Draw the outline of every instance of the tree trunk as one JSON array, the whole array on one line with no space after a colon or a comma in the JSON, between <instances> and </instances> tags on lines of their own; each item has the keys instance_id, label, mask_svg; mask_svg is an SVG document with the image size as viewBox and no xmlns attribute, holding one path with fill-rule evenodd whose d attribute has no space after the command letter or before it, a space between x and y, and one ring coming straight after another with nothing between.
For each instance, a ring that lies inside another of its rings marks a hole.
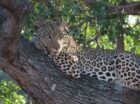
<instances>
[{"instance_id":1,"label":"tree trunk","mask_svg":"<svg viewBox=\"0 0 140 104\"><path fill-rule=\"evenodd\" d=\"M140 92L138 92L121 87L117 85L111 84L104 82L84 77L80 79L72 79L69 77L64 75L55 65L48 57L34 47L34 45L19 35L22 28L22 21L23 17L29 13L31 10L32 12L32 7L30 3L25 0L0 0L0 20L2 20L0 25L0 68L12 77L22 88L24 90L34 99L39 101L43 104L139 104Z\"/></svg>"},{"instance_id":2,"label":"tree trunk","mask_svg":"<svg viewBox=\"0 0 140 104\"><path fill-rule=\"evenodd\" d=\"M118 36L117 41L117 50L122 51L124 51L125 47L124 46L124 33L122 33Z\"/></svg>"}]
</instances>

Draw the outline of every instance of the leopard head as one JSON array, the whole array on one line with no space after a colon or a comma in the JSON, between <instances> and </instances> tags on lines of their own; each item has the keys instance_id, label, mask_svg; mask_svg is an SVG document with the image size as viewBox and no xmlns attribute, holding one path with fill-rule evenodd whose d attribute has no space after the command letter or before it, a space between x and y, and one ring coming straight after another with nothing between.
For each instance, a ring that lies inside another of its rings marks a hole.
<instances>
[{"instance_id":1,"label":"leopard head","mask_svg":"<svg viewBox=\"0 0 140 104\"><path fill-rule=\"evenodd\" d=\"M64 30L64 24L57 24L59 23L52 21L54 22L50 21L46 21L42 23L37 23L36 27L35 31L36 29L36 34L33 38L32 41L38 49L42 50L46 53L53 54L59 54L63 49L65 47L70 43L63 40L65 40L64 38L66 34L66 32Z\"/></svg>"}]
</instances>

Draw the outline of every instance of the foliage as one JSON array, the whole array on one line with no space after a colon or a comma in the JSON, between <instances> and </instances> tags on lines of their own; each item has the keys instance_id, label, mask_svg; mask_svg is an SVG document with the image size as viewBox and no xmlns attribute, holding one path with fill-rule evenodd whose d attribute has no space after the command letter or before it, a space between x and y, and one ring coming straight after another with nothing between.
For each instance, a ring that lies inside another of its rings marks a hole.
<instances>
[{"instance_id":1,"label":"foliage","mask_svg":"<svg viewBox=\"0 0 140 104\"><path fill-rule=\"evenodd\" d=\"M25 104L25 97L23 95L19 94L19 92L17 91L21 90L19 86L18 86L14 83L11 81L1 81L0 84L0 104Z\"/></svg>"},{"instance_id":2,"label":"foliage","mask_svg":"<svg viewBox=\"0 0 140 104\"><path fill-rule=\"evenodd\" d=\"M61 18L66 22L69 28L69 33L74 36L74 37L80 44L85 46L88 47L98 47L106 49L114 49L116 48L116 44L118 37L122 34L125 36L124 41L125 45L125 49L126 51L130 51L135 53L140 54L140 26L139 24L140 18L139 16L135 17L133 15L133 18L129 19L130 16L126 15L116 15L115 13L111 12L110 11L108 5L112 4L113 5L120 5L126 2L121 0L104 0L96 2L95 2L89 7L85 4L84 0L50 0L50 4L48 8L40 3L36 2L36 0L32 0L32 1L34 5L34 12L29 16L25 19L25 23L23 31L25 31L23 33L27 38L31 40L33 34L34 35L35 34L33 26L35 25L35 21L40 20L49 19L53 19L56 15L58 11L61 15ZM98 36L97 41L90 41L92 40ZM130 22L135 19L134 18L138 19L134 22ZM130 1L126 1L128 3L130 3ZM131 0L132 3L134 1L132 0Z\"/></svg>"}]
</instances>

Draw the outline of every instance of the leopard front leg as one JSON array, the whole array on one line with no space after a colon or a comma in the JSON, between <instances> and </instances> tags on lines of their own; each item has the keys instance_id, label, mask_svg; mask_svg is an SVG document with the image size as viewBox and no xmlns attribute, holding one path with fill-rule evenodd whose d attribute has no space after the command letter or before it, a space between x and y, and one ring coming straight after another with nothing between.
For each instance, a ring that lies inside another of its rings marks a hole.
<instances>
[{"instance_id":1,"label":"leopard front leg","mask_svg":"<svg viewBox=\"0 0 140 104\"><path fill-rule=\"evenodd\" d=\"M65 73L67 73L65 74L74 78L80 78L81 71L80 70L78 62L79 62L78 57L72 54L64 53L60 53L56 60L55 59L55 63L59 66L60 70L61 70Z\"/></svg>"},{"instance_id":2,"label":"leopard front leg","mask_svg":"<svg viewBox=\"0 0 140 104\"><path fill-rule=\"evenodd\" d=\"M72 65L66 72L66 74L72 76L74 78L80 78L80 72L81 74L79 67L78 69L78 65L76 64Z\"/></svg>"},{"instance_id":3,"label":"leopard front leg","mask_svg":"<svg viewBox=\"0 0 140 104\"><path fill-rule=\"evenodd\" d=\"M61 71L62 70L65 74L66 72L66 75L71 76L73 78L80 78L80 70L77 63L73 62L75 63L67 62L66 63L62 63L58 65Z\"/></svg>"}]
</instances>

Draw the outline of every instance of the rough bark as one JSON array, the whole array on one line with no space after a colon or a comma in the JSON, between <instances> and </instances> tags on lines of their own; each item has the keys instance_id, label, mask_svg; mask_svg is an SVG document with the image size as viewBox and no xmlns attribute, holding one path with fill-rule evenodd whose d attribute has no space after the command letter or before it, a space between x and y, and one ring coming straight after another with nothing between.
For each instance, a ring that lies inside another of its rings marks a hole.
<instances>
[{"instance_id":1,"label":"rough bark","mask_svg":"<svg viewBox=\"0 0 140 104\"><path fill-rule=\"evenodd\" d=\"M13 0L1 0L0 3L0 20L2 20L0 26L0 68L12 77L22 88L24 90L31 96L35 99L39 101L43 104L139 104L140 92L138 92L124 88L121 87L117 85L111 84L104 82L84 77L80 79L72 79L64 75L55 65L48 57L34 47L34 45L22 37L18 37L20 36L20 32L22 28L22 20L24 16L32 10L32 7L30 3L27 3L27 0Z\"/></svg>"}]
</instances>

